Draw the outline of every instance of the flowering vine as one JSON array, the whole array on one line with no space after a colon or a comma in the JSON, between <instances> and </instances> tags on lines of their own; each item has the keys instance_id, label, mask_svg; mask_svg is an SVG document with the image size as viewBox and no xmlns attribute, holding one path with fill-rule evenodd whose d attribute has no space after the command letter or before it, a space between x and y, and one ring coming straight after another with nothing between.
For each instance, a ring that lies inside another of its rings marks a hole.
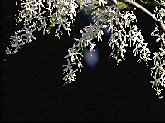
<instances>
[{"instance_id":1,"label":"flowering vine","mask_svg":"<svg viewBox=\"0 0 165 123\"><path fill-rule=\"evenodd\" d=\"M93 22L89 26L85 26L82 30L80 30L81 35L80 39L75 39L75 42L72 47L68 49L68 54L64 57L68 64L63 65L64 69L63 72L64 76L63 80L65 81L64 85L72 82L76 80L76 72L81 70L83 66L81 59L83 57L83 53L84 48L89 47L91 52L95 50L96 44L93 39L98 38L97 42L102 41L102 37L104 34L103 29L106 28L108 33L110 33L108 44L111 49L110 56L116 59L118 65L120 61L125 60L124 55L128 46L133 47L133 52L134 56L140 55L138 62L143 61L147 63L152 60L154 65L151 69L151 75L153 78L152 84L155 91L159 98L163 98L161 92L165 86L165 0L152 0L154 1L146 0L141 0L137 2L134 0L17 0L17 4L19 3L21 7L19 11L18 18L16 16L17 24L22 24L23 28L16 31L14 35L10 39L11 45L6 48L6 54L12 54L17 53L21 46L31 42L37 38L33 35L35 31L42 31L44 35L50 33L53 27L55 30L54 35L60 38L63 34L61 30L63 29L68 32L68 35L70 35L71 27L76 19L77 13L83 9L89 14L93 15ZM135 8L141 9L144 13L148 15L154 20L156 25L154 30L151 34L151 36L156 36L157 38L156 42L161 42L161 47L160 45L159 51L152 54L149 48L147 47L148 43L144 39L140 29L138 29L136 16L134 13ZM155 10L153 14L142 5L151 4L155 6Z\"/></svg>"}]
</instances>

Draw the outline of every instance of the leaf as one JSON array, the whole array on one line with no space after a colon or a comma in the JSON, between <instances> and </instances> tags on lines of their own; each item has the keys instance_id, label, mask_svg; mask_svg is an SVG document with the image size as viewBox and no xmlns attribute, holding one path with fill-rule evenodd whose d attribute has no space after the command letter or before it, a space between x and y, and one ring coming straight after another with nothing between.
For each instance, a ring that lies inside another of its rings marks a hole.
<instances>
[{"instance_id":1,"label":"leaf","mask_svg":"<svg viewBox=\"0 0 165 123\"><path fill-rule=\"evenodd\" d=\"M118 5L124 9L129 7L128 4L127 4L123 2L119 2L118 4L120 4Z\"/></svg>"},{"instance_id":2,"label":"leaf","mask_svg":"<svg viewBox=\"0 0 165 123\"><path fill-rule=\"evenodd\" d=\"M53 19L49 21L51 22L49 23L51 23L47 29L46 30L48 34L49 34L51 30L55 25L55 20Z\"/></svg>"}]
</instances>

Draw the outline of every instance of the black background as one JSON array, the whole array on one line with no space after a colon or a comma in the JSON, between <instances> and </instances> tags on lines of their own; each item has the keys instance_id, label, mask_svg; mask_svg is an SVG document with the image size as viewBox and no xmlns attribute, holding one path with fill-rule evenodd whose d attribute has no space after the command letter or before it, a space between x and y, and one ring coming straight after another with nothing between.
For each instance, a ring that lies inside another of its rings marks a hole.
<instances>
[{"instance_id":1,"label":"black background","mask_svg":"<svg viewBox=\"0 0 165 123\"><path fill-rule=\"evenodd\" d=\"M115 61L113 58L109 58L110 50L108 43L107 37L103 37L104 40L97 45L100 51L100 58L97 67L93 69L87 66L83 60L84 67L81 73L77 73L77 80L71 84L63 87L63 70L62 65L67 63L64 57L67 53L68 48L71 47L74 42L74 37L78 37L80 28L81 29L90 22L88 15L79 14L74 26L70 38L65 32L59 41L53 34L43 36L41 32L35 33L37 40L23 47L17 54L7 57L7 61L3 62L3 82L1 87L3 91L2 95L2 121L164 121L165 107L165 100L159 100L151 86L149 81L153 78L150 77L150 68L152 64L148 68L143 61L141 64L137 63L138 57L134 57L130 47L125 55L126 61L124 61L117 66ZM3 33L4 49L6 47L11 35L14 35L15 28L15 23L14 16L17 11L17 7L15 5L15 1L5 0L3 3L2 23ZM139 10L136 11L138 21L138 25L141 30L144 37L149 44L150 51L156 51L159 45L155 43L155 39L150 36L151 31L154 29L154 25L153 21Z\"/></svg>"}]
</instances>

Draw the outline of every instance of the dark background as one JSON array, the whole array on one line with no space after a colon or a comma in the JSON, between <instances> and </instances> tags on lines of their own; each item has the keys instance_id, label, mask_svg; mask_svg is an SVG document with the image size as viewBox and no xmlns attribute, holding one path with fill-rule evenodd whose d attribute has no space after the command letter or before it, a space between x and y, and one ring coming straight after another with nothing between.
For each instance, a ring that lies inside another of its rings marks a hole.
<instances>
[{"instance_id":1,"label":"dark background","mask_svg":"<svg viewBox=\"0 0 165 123\"><path fill-rule=\"evenodd\" d=\"M131 48L129 48L125 56L126 60L121 63L117 66L115 61L113 58L109 58L110 50L108 43L107 37L103 37L104 40L97 45L99 49L100 58L97 67L93 69L87 66L83 60L84 67L81 73L77 73L77 80L71 84L63 87L63 70L62 65L67 63L64 57L67 53L68 48L71 47L74 42L73 38L79 36L79 30L83 28L85 25L89 25L90 20L88 16L81 13L78 16L74 26L70 38L65 32L59 41L53 34L43 36L41 32L36 33L37 40L32 42L31 44L26 44L17 54L7 57L7 61L3 61L3 82L1 87L3 91L2 96L2 105L1 116L2 121L164 121L165 107L165 100L159 100L151 86L149 81L153 78L150 77L150 71L151 63L148 68L143 61L141 64L137 63L138 57L134 57ZM16 28L15 23L14 16L17 11L14 0L4 0L2 8L2 22L1 27L3 28L2 37L4 44L3 49L7 46L11 35L13 35ZM144 37L149 44L150 51L156 51L159 45L155 43L155 38L150 37L150 33L154 29L154 25L153 21L139 10L135 12L137 13L139 22L138 25L141 30Z\"/></svg>"}]
</instances>

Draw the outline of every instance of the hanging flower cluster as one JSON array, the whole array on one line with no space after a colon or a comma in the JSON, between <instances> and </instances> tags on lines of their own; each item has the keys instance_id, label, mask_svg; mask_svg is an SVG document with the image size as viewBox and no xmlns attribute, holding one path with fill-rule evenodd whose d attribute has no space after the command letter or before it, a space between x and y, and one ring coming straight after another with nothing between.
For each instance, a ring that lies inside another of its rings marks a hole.
<instances>
[{"instance_id":1,"label":"hanging flower cluster","mask_svg":"<svg viewBox=\"0 0 165 123\"><path fill-rule=\"evenodd\" d=\"M152 86L156 92L156 96L157 95L160 97L158 98L163 98L163 95L162 97L161 93L163 89L164 87L165 89L165 33L164 33L160 30L159 29L157 25L156 25L154 30L151 34L151 36L153 36L157 37L157 38L156 42L160 42L160 46L161 45L159 49L159 52L157 52L153 53L153 57L154 67L151 68L151 76L153 77L153 81L150 82L154 85ZM161 23L165 25L165 9L161 8L155 7L155 16L159 19ZM165 6L165 2L162 0L161 1L163 6L164 4Z\"/></svg>"},{"instance_id":2,"label":"hanging flower cluster","mask_svg":"<svg viewBox=\"0 0 165 123\"><path fill-rule=\"evenodd\" d=\"M104 34L102 30L101 29L102 26L97 23L96 22L93 26L92 23L90 26L86 26L86 27L82 29L84 30L80 30L80 33L82 33L82 37L79 39L74 39L77 41L74 45L73 43L73 47L68 49L68 52L69 54L63 58L66 58L68 62L68 64L63 66L67 68L64 69L65 78L64 76L63 80L66 81L65 84L70 83L76 79L76 74L75 74L78 70L77 68L74 72L73 69L73 67L76 65L79 69L81 73L81 67L83 67L81 61L81 57L83 57L82 50L87 47L89 46L90 47L90 51L93 51L96 45L95 42L92 42L93 39L96 38L99 40L97 41L102 41L101 35L103 35Z\"/></svg>"},{"instance_id":3,"label":"hanging flower cluster","mask_svg":"<svg viewBox=\"0 0 165 123\"><path fill-rule=\"evenodd\" d=\"M70 34L71 28L70 30L71 23L72 25L74 21L76 16L76 8L78 8L78 5L75 0L22 0L21 3L21 10L19 10L19 14L17 18L17 21L18 23L23 22L23 28L15 32L15 35L11 37L11 46L7 48L7 54L14 53L16 53L18 48L20 48L21 45L31 42L31 41L37 39L33 36L33 32L36 31L43 31L43 36L46 32L47 33L49 34L51 29L56 26L58 26L56 28L55 35L59 37L60 39L60 35L62 35L61 27L64 29Z\"/></svg>"}]
</instances>

